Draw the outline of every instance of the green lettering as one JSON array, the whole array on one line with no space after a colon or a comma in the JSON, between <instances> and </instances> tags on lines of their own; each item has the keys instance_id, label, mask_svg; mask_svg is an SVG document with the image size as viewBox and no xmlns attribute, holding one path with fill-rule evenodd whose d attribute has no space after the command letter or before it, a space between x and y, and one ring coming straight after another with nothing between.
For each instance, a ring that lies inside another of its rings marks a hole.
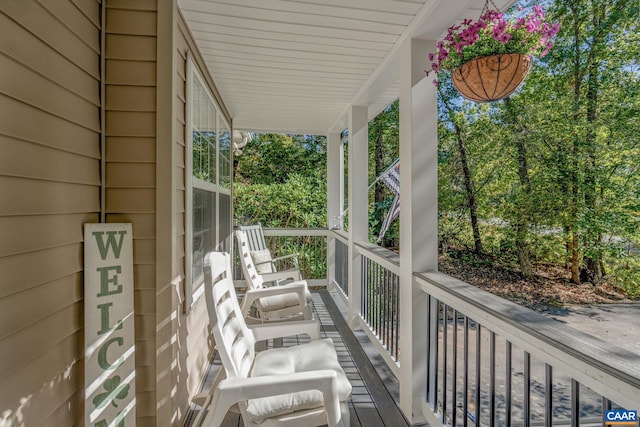
<instances>
[{"instance_id":1,"label":"green lettering","mask_svg":"<svg viewBox=\"0 0 640 427\"><path fill-rule=\"evenodd\" d=\"M101 304L96 307L101 310L101 330L97 332L99 336L100 335L116 330L121 329L123 325L123 321L121 320L116 323L115 327L111 328L109 324L109 309L114 304L110 302L108 303Z\"/></svg>"},{"instance_id":2,"label":"green lettering","mask_svg":"<svg viewBox=\"0 0 640 427\"><path fill-rule=\"evenodd\" d=\"M119 412L115 420L116 423L115 427L125 427L124 420L125 415L122 413L124 412ZM95 425L95 427L108 427L109 425L105 419L98 421Z\"/></svg>"},{"instance_id":3,"label":"green lettering","mask_svg":"<svg viewBox=\"0 0 640 427\"><path fill-rule=\"evenodd\" d=\"M122 293L122 285L118 285L118 278L117 274L119 274L123 271L121 266L110 266L108 267L100 267L96 269L100 274L100 292L96 295L99 297L121 293ZM111 283L114 287L115 285L115 289L109 291L109 286ZM115 270L115 274L113 274L110 278L109 274L111 270Z\"/></svg>"},{"instance_id":4,"label":"green lettering","mask_svg":"<svg viewBox=\"0 0 640 427\"><path fill-rule=\"evenodd\" d=\"M107 239L106 246L103 238L104 232L94 232L91 234L95 237L102 260L106 259L110 247L112 248L115 258L119 259L126 231L106 231ZM117 232L120 236L119 242L116 244L116 234Z\"/></svg>"},{"instance_id":5,"label":"green lettering","mask_svg":"<svg viewBox=\"0 0 640 427\"><path fill-rule=\"evenodd\" d=\"M122 356L116 360L113 365L107 361L107 352L109 347L113 342L117 342L119 346L124 346L124 339L121 337L115 337L106 341L101 347L98 353L98 363L101 368L105 370L112 369L116 369L124 363L124 356Z\"/></svg>"}]
</instances>

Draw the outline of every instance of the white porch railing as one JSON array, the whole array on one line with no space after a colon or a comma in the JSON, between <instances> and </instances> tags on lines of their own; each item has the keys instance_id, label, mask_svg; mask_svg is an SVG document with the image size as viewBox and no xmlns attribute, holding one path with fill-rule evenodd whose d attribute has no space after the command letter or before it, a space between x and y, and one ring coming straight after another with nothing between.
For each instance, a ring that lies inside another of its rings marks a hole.
<instances>
[{"instance_id":1,"label":"white porch railing","mask_svg":"<svg viewBox=\"0 0 640 427\"><path fill-rule=\"evenodd\" d=\"M422 405L423 416L433 425L515 426L550 425L572 426L604 425L604 413L611 408L640 409L640 356L580 332L559 322L440 273L414 273L413 280L428 295L428 321L423 330L427 338L426 390ZM329 270L333 275L328 282L342 291L338 293L349 304L354 304L359 317L358 322L397 376L402 348L398 333L399 323L399 258L397 254L366 242L357 242L355 246L362 265L359 302L349 300L346 273L349 262L347 249L349 242L346 233L314 229L314 235L323 235L330 250ZM270 230L264 233L274 237L280 231ZM400 383L401 394L411 388ZM288 235L303 233L287 231Z\"/></svg>"}]
</instances>

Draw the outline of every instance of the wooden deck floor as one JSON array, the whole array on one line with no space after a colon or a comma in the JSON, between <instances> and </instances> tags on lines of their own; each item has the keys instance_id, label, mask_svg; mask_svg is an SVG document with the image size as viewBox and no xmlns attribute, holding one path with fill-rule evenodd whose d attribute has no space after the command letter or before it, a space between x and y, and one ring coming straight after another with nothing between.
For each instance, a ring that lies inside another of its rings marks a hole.
<instances>
[{"instance_id":1,"label":"wooden deck floor","mask_svg":"<svg viewBox=\"0 0 640 427\"><path fill-rule=\"evenodd\" d=\"M352 397L349 404L351 413L351 427L376 427L380 426L395 427L401 427L408 426L396 403L397 399L397 381L382 359L376 356L369 350L367 345L368 339L364 333L354 333L349 329L339 308L327 290L313 292L313 301L315 314L321 323L321 336L332 338L341 364L353 387ZM228 413L223 427L237 427L244 426L239 415L234 413ZM211 364L208 376L204 388L208 387L221 366L219 358L215 357ZM191 426L191 422L197 414L198 408L192 409L186 426ZM283 340L283 345L295 345L298 341L295 337Z\"/></svg>"}]
</instances>

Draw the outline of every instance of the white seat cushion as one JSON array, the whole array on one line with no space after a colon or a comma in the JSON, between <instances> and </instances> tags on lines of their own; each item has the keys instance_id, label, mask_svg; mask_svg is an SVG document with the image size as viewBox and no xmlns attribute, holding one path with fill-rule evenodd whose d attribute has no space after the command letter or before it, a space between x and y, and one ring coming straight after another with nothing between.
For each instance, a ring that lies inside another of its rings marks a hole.
<instances>
[{"instance_id":1,"label":"white seat cushion","mask_svg":"<svg viewBox=\"0 0 640 427\"><path fill-rule=\"evenodd\" d=\"M285 294L263 297L256 302L262 312L267 312L281 310L286 308L295 306L300 305L298 295L297 293L285 293ZM305 294L308 304L312 298L310 292L307 290L305 290Z\"/></svg>"},{"instance_id":2,"label":"white seat cushion","mask_svg":"<svg viewBox=\"0 0 640 427\"><path fill-rule=\"evenodd\" d=\"M346 401L350 396L352 388L350 383L340 365L331 339L327 338L310 342L299 346L271 349L256 354L251 376L279 375L318 370L334 370L337 374L338 401ZM250 400L248 402L247 413L253 422L259 423L268 418L294 412L299 410L316 408L324 406L322 393L317 390L309 390L300 392Z\"/></svg>"},{"instance_id":3,"label":"white seat cushion","mask_svg":"<svg viewBox=\"0 0 640 427\"><path fill-rule=\"evenodd\" d=\"M265 250L250 251L250 255L252 259L257 272L260 274L270 273L274 272L271 261L272 259L271 252L267 249L263 249Z\"/></svg>"}]
</instances>

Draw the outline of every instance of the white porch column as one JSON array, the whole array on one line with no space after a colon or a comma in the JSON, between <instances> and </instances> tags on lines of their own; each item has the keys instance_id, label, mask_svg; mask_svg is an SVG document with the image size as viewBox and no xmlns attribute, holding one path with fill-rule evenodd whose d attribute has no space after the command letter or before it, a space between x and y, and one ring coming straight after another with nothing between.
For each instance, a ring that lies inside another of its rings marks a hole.
<instances>
[{"instance_id":1,"label":"white porch column","mask_svg":"<svg viewBox=\"0 0 640 427\"><path fill-rule=\"evenodd\" d=\"M340 133L336 132L331 132L327 134L327 228L334 228L334 217L341 215L342 209L342 184L341 176L342 172L341 163L342 162L341 149ZM327 286L331 289L335 276L335 240L329 233L327 241Z\"/></svg>"},{"instance_id":2,"label":"white porch column","mask_svg":"<svg viewBox=\"0 0 640 427\"><path fill-rule=\"evenodd\" d=\"M400 79L400 154L401 175L400 196L401 204L400 225L400 408L411 423L419 423L424 421L420 408L421 404L426 398L426 377L427 359L426 354L427 298L413 279L413 272L423 272L429 270L437 270L437 245L438 241L437 214L437 93L431 79L424 78L428 52L435 51L435 42L411 39L405 42L400 51L399 75Z\"/></svg>"},{"instance_id":3,"label":"white porch column","mask_svg":"<svg viewBox=\"0 0 640 427\"><path fill-rule=\"evenodd\" d=\"M368 130L367 107L357 106L351 106L349 110L348 125L348 207L349 211L348 222L349 247L348 292L349 296L348 311L348 320L350 327L354 328L358 326L358 318L360 311L361 289L361 261L354 243L358 241L368 241Z\"/></svg>"}]
</instances>

